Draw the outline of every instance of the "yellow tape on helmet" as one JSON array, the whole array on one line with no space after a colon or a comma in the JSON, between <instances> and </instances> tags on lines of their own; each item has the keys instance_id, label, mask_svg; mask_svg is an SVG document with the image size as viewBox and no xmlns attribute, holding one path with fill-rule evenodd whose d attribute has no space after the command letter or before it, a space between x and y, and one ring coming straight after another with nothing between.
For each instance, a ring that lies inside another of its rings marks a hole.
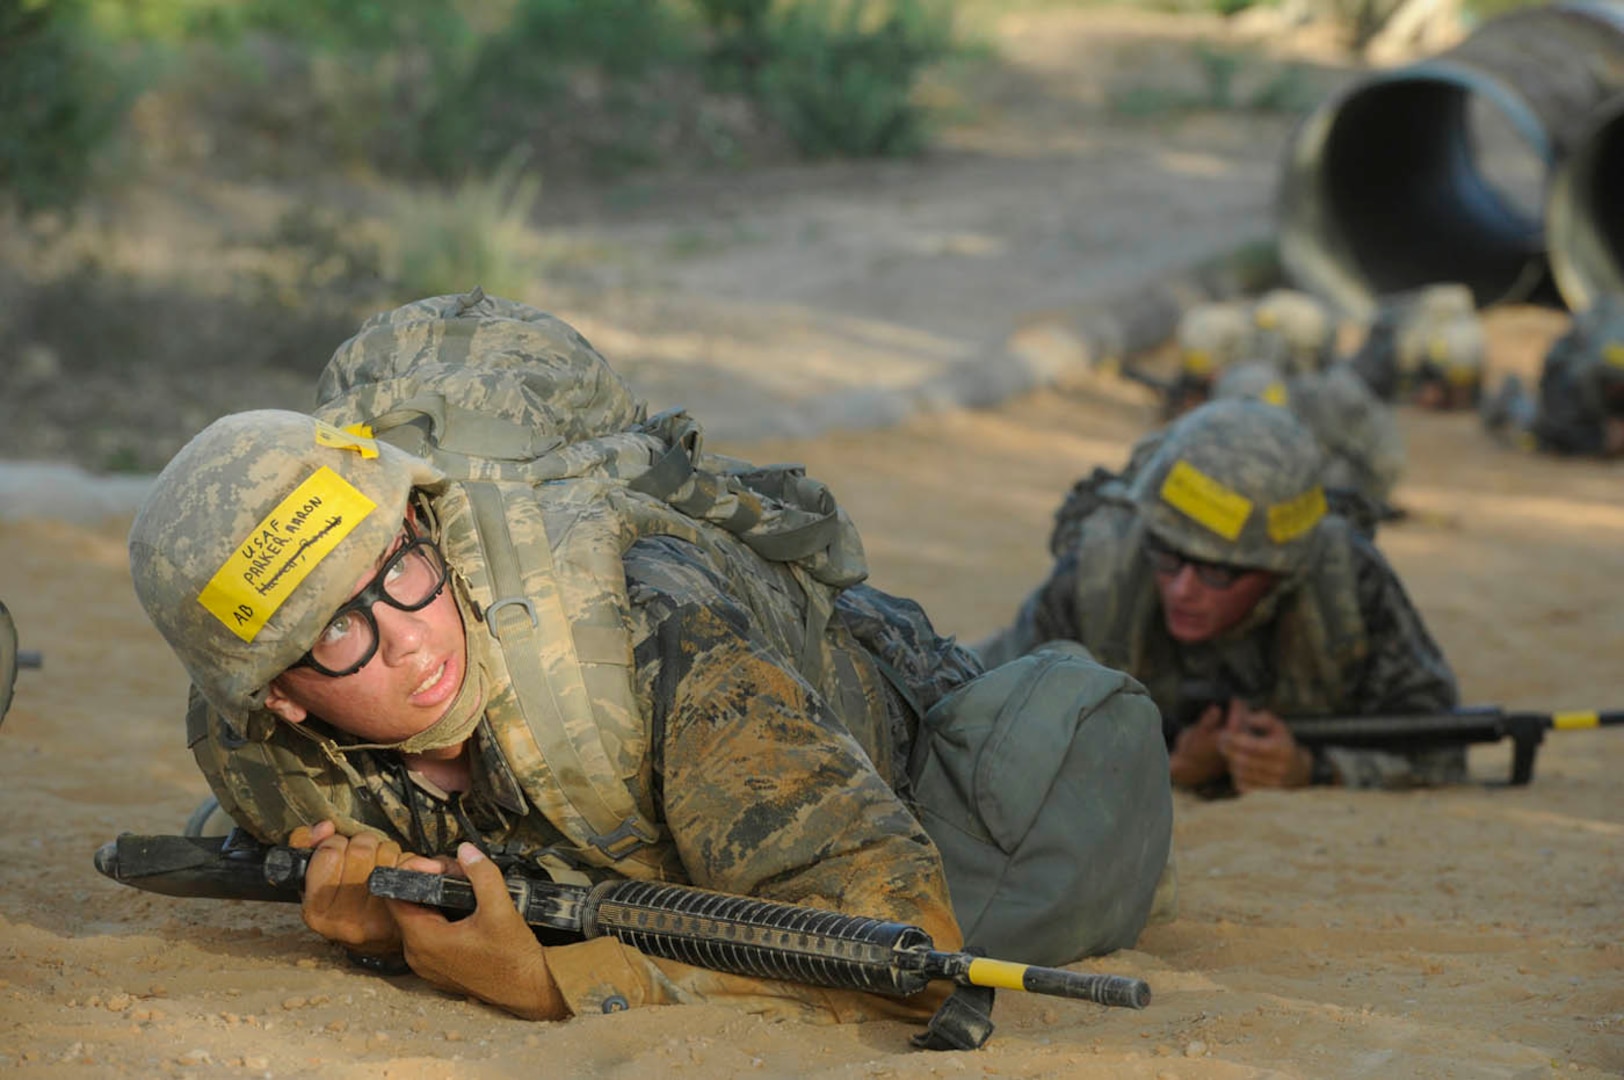
<instances>
[{"instance_id":1,"label":"yellow tape on helmet","mask_svg":"<svg viewBox=\"0 0 1624 1080\"><path fill-rule=\"evenodd\" d=\"M1238 538L1253 508L1253 503L1243 495L1204 473L1181 458L1174 463L1162 485L1159 494L1162 500L1212 532L1231 542Z\"/></svg>"},{"instance_id":2,"label":"yellow tape on helmet","mask_svg":"<svg viewBox=\"0 0 1624 1080\"><path fill-rule=\"evenodd\" d=\"M1267 532L1272 541L1283 544L1302 536L1314 527L1327 511L1327 503L1322 489L1319 485L1315 485L1297 497L1270 507L1267 513Z\"/></svg>"},{"instance_id":3,"label":"yellow tape on helmet","mask_svg":"<svg viewBox=\"0 0 1624 1080\"><path fill-rule=\"evenodd\" d=\"M334 449L347 449L356 451L364 458L369 459L376 458L379 453L372 429L366 424L354 424L339 428L318 420L315 424L315 442L319 445Z\"/></svg>"},{"instance_id":4,"label":"yellow tape on helmet","mask_svg":"<svg viewBox=\"0 0 1624 1080\"><path fill-rule=\"evenodd\" d=\"M266 623L307 576L377 507L374 502L329 467L321 466L280 503L245 537L200 592L198 601L241 640L251 643Z\"/></svg>"}]
</instances>

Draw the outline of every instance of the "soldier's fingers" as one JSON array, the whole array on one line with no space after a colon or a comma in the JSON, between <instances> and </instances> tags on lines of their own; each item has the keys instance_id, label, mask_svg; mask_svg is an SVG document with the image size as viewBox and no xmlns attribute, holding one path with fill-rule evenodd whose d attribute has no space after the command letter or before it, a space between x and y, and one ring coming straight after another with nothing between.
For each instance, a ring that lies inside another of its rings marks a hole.
<instances>
[{"instance_id":1,"label":"soldier's fingers","mask_svg":"<svg viewBox=\"0 0 1624 1080\"><path fill-rule=\"evenodd\" d=\"M376 837L368 834L361 834L350 839L346 849L342 874L342 881L344 885L362 886L364 891L364 884L372 869L378 865L377 858L381 841Z\"/></svg>"},{"instance_id":2,"label":"soldier's fingers","mask_svg":"<svg viewBox=\"0 0 1624 1080\"><path fill-rule=\"evenodd\" d=\"M325 913L336 902L343 876L347 843L342 837L334 837L318 845L311 857L306 869L303 905L307 913Z\"/></svg>"},{"instance_id":3,"label":"soldier's fingers","mask_svg":"<svg viewBox=\"0 0 1624 1080\"><path fill-rule=\"evenodd\" d=\"M323 820L311 826L301 825L295 828L288 841L289 846L299 848L315 847L327 839L337 834L336 824L329 820Z\"/></svg>"}]
</instances>

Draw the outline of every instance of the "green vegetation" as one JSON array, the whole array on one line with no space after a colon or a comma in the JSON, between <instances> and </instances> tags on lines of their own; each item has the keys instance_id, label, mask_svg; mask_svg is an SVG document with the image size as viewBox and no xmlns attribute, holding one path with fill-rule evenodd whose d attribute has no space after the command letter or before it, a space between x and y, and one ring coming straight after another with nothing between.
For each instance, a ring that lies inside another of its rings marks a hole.
<instances>
[{"instance_id":1,"label":"green vegetation","mask_svg":"<svg viewBox=\"0 0 1624 1080\"><path fill-rule=\"evenodd\" d=\"M1108 94L1107 105L1113 112L1127 117L1148 118L1204 110L1305 113L1320 99L1320 92L1303 68L1294 64L1270 68L1254 50L1218 47L1208 43L1197 43L1189 49L1187 62L1179 67L1200 74L1199 86L1135 85Z\"/></svg>"},{"instance_id":2,"label":"green vegetation","mask_svg":"<svg viewBox=\"0 0 1624 1080\"><path fill-rule=\"evenodd\" d=\"M472 175L447 197L435 192L402 195L392 218L392 232L398 244L390 279L405 297L440 295L465 291L478 284L494 295L523 297L531 278L532 263L526 222L540 190L540 178L525 171L523 154L513 154L488 177Z\"/></svg>"},{"instance_id":3,"label":"green vegetation","mask_svg":"<svg viewBox=\"0 0 1624 1080\"><path fill-rule=\"evenodd\" d=\"M0 206L8 204L25 214L72 207L91 180L98 155L118 125L127 103L127 93L88 29L83 4L65 1L8 0L0 4Z\"/></svg>"}]
</instances>

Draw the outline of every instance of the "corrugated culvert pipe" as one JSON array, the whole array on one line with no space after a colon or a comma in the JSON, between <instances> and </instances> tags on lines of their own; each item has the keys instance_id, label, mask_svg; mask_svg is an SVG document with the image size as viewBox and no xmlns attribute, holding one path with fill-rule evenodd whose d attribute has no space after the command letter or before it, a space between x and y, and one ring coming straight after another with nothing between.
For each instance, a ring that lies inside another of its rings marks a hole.
<instances>
[{"instance_id":1,"label":"corrugated culvert pipe","mask_svg":"<svg viewBox=\"0 0 1624 1080\"><path fill-rule=\"evenodd\" d=\"M1378 296L1441 281L1465 282L1480 305L1505 300L1559 303L1545 251L1545 190L1550 172L1577 146L1598 106L1624 90L1624 0L1575 1L1513 12L1484 24L1454 48L1422 61L1374 74L1336 94L1303 120L1288 146L1278 195L1280 256L1289 278L1300 287L1324 295L1354 315L1369 315Z\"/></svg>"},{"instance_id":2,"label":"corrugated culvert pipe","mask_svg":"<svg viewBox=\"0 0 1624 1080\"><path fill-rule=\"evenodd\" d=\"M1584 310L1606 293L1624 294L1624 97L1619 97L1600 110L1576 149L1561 163L1553 177L1546 213L1547 238L1553 274L1563 297L1573 310Z\"/></svg>"}]
</instances>

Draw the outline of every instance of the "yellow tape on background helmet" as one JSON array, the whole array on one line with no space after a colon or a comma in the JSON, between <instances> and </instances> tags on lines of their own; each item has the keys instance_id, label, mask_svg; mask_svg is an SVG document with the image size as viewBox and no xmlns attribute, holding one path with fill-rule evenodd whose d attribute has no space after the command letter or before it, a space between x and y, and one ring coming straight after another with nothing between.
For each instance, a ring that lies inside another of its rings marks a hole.
<instances>
[{"instance_id":1,"label":"yellow tape on background helmet","mask_svg":"<svg viewBox=\"0 0 1624 1080\"><path fill-rule=\"evenodd\" d=\"M1283 408L1289 406L1289 393L1286 386L1283 382L1276 380L1269 383L1262 391L1260 399L1267 404Z\"/></svg>"},{"instance_id":2,"label":"yellow tape on background helmet","mask_svg":"<svg viewBox=\"0 0 1624 1080\"><path fill-rule=\"evenodd\" d=\"M1214 533L1230 541L1238 539L1253 508L1253 503L1243 495L1204 473L1181 458L1174 463L1162 485L1159 494L1162 500Z\"/></svg>"},{"instance_id":3,"label":"yellow tape on background helmet","mask_svg":"<svg viewBox=\"0 0 1624 1080\"><path fill-rule=\"evenodd\" d=\"M1327 504L1322 487L1315 485L1297 497L1270 507L1267 513L1267 531L1270 539L1277 543L1283 544L1302 536L1314 527L1327 511Z\"/></svg>"},{"instance_id":4,"label":"yellow tape on background helmet","mask_svg":"<svg viewBox=\"0 0 1624 1080\"><path fill-rule=\"evenodd\" d=\"M199 593L198 601L241 640L251 642L302 581L377 507L373 501L329 467L323 465L266 515L240 543Z\"/></svg>"},{"instance_id":5,"label":"yellow tape on background helmet","mask_svg":"<svg viewBox=\"0 0 1624 1080\"><path fill-rule=\"evenodd\" d=\"M1611 342L1604 347L1602 354L1606 363L1613 366L1624 368L1624 342Z\"/></svg>"},{"instance_id":6,"label":"yellow tape on background helmet","mask_svg":"<svg viewBox=\"0 0 1624 1080\"><path fill-rule=\"evenodd\" d=\"M1209 353L1203 349L1191 349L1184 352L1183 363L1183 370L1190 374L1200 376L1209 374L1213 368L1213 362Z\"/></svg>"}]
</instances>

